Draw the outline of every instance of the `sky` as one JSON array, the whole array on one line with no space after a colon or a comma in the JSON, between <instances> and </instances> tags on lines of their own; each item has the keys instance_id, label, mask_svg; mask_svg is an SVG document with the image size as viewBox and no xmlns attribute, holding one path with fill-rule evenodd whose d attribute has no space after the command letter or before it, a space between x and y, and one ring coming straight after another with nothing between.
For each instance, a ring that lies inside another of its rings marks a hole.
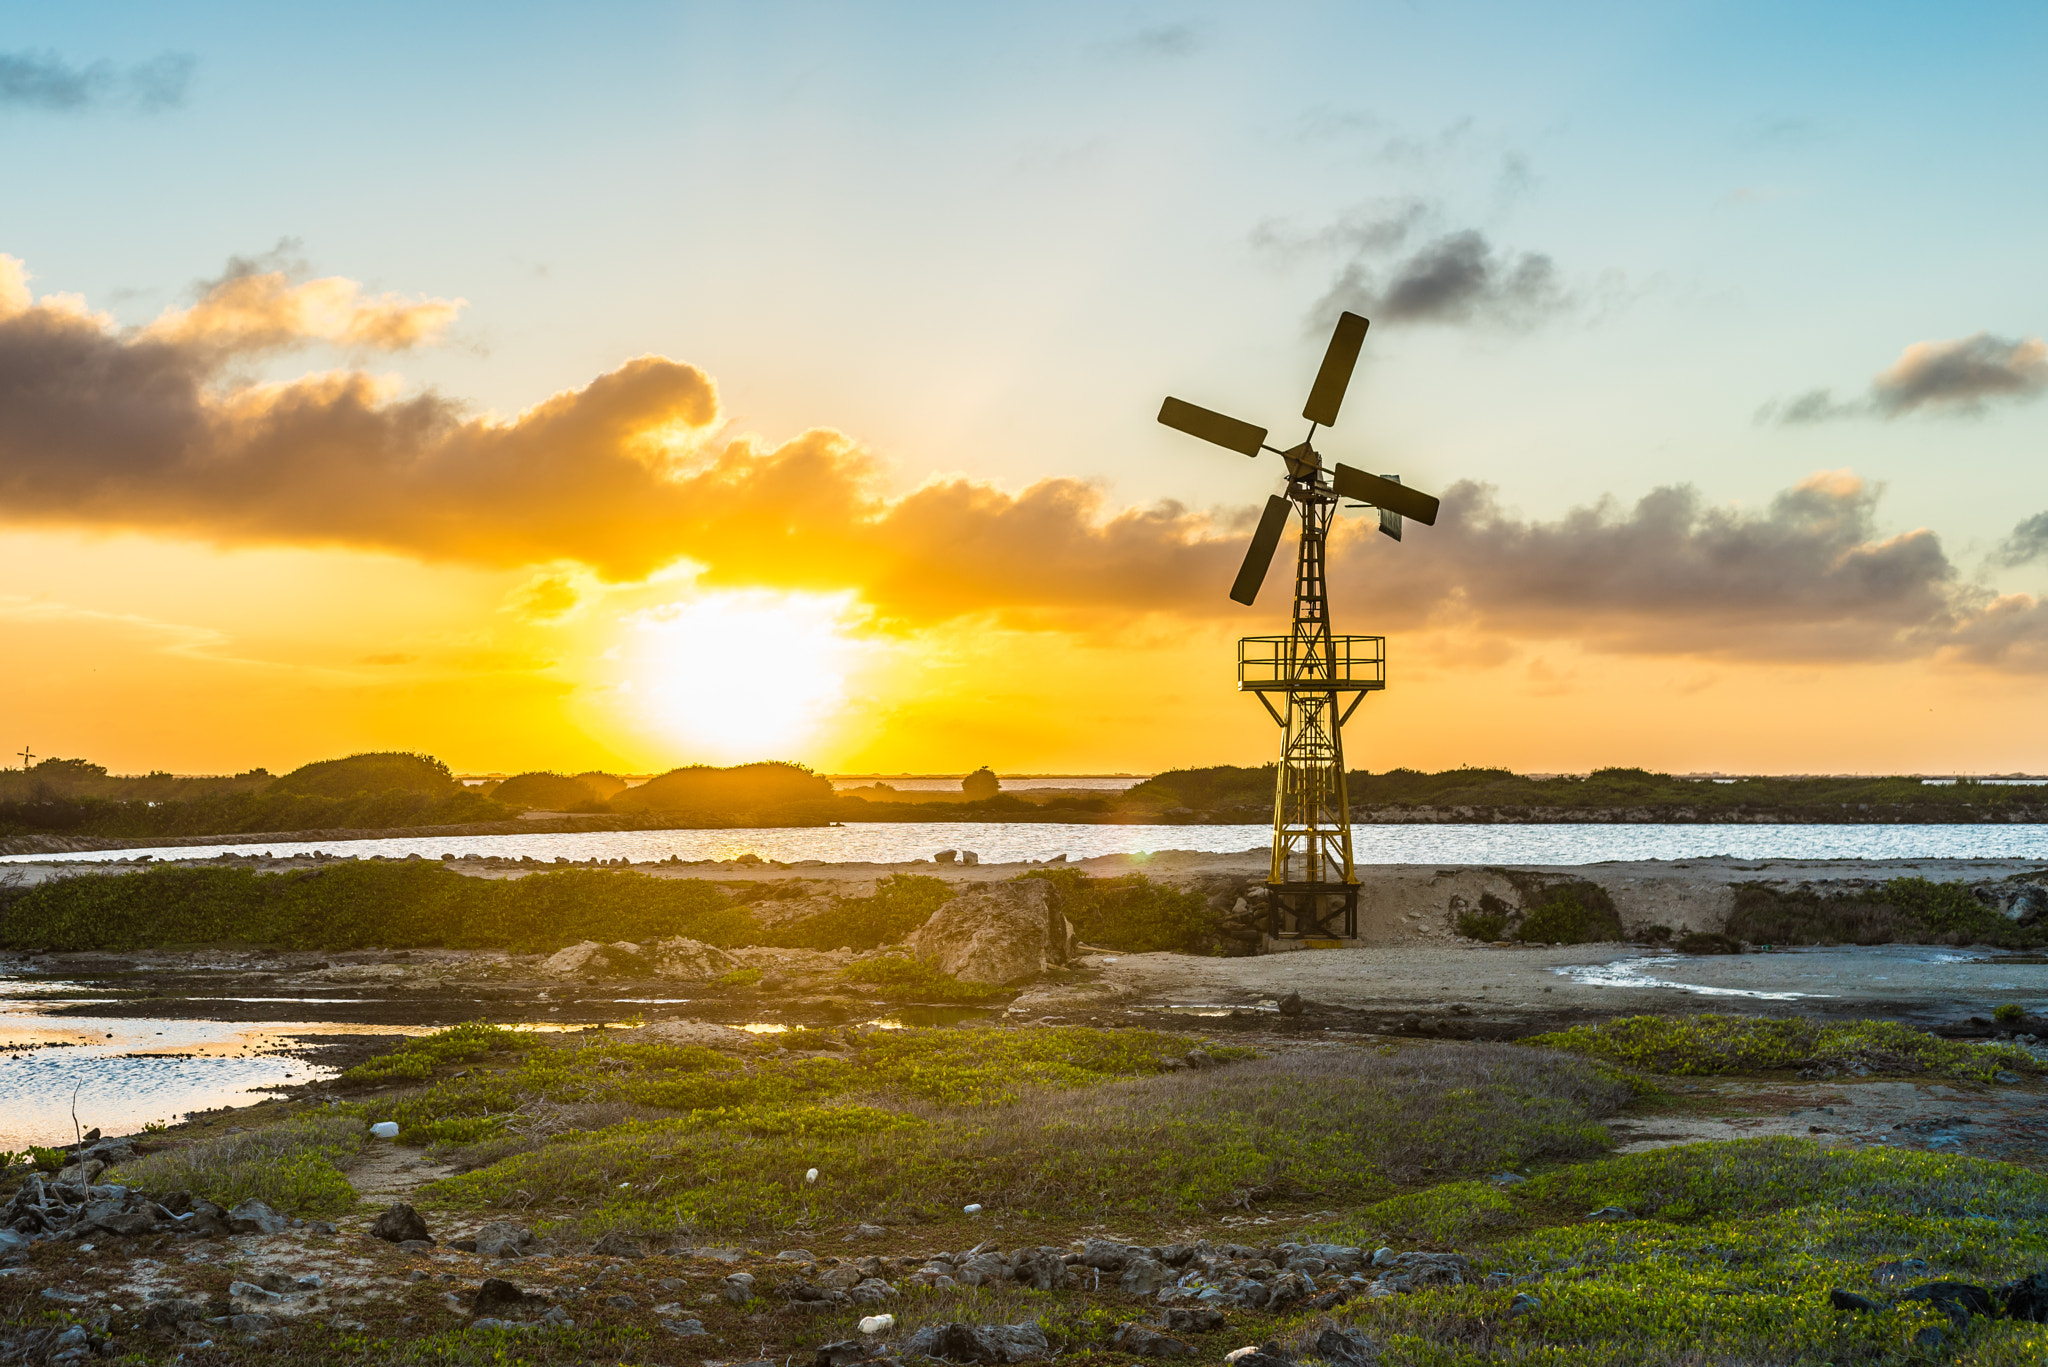
<instances>
[{"instance_id":1,"label":"sky","mask_svg":"<svg viewBox=\"0 0 2048 1367\"><path fill-rule=\"evenodd\" d=\"M1443 496L1442 518L1394 543L1349 513L1330 544L1336 629L1387 637L1389 683L1346 728L1354 768L1985 773L2048 772L2048 272L2045 261L2048 12L2036 5L932 4L263 7L0 4L0 641L0 749L91 758L120 772L277 770L360 749L424 749L463 771L629 771L779 757L841 772L1111 772L1272 759L1279 732L1233 681L1234 639L1286 630L1284 567L1249 610L1226 597L1255 514L1283 474L1157 424L1168 393L1260 424L1288 444L1337 313L1373 319L1343 411L1318 450Z\"/></svg>"}]
</instances>

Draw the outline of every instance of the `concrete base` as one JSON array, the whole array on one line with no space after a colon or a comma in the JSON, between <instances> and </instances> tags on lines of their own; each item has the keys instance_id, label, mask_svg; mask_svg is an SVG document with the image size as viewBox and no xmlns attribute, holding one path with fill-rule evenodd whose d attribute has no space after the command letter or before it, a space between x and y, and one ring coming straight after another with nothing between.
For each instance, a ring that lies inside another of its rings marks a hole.
<instances>
[{"instance_id":1,"label":"concrete base","mask_svg":"<svg viewBox=\"0 0 2048 1367\"><path fill-rule=\"evenodd\" d=\"M1308 950L1352 949L1360 947L1364 942L1358 938L1346 937L1280 937L1267 934L1261 936L1260 952L1269 954Z\"/></svg>"}]
</instances>

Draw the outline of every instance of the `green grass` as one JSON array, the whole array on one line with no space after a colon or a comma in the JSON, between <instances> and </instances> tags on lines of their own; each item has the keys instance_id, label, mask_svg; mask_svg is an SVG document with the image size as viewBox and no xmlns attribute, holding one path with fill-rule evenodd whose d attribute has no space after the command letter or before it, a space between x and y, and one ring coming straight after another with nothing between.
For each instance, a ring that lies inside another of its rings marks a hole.
<instances>
[{"instance_id":1,"label":"green grass","mask_svg":"<svg viewBox=\"0 0 2048 1367\"><path fill-rule=\"evenodd\" d=\"M228 1208L254 1197L283 1213L307 1217L339 1215L353 1206L357 1196L337 1164L354 1157L365 1141L365 1125L353 1117L329 1114L300 1118L245 1133L192 1143L134 1160L103 1178L160 1194L185 1189Z\"/></svg>"},{"instance_id":2,"label":"green grass","mask_svg":"<svg viewBox=\"0 0 2048 1367\"><path fill-rule=\"evenodd\" d=\"M1627 937L1608 892L1597 884L1584 881L1544 884L1538 880L1517 875L1526 905L1518 909L1492 893L1483 894L1478 909L1461 912L1455 925L1460 936L1489 942L1506 939L1535 944L1575 944L1619 941Z\"/></svg>"},{"instance_id":3,"label":"green grass","mask_svg":"<svg viewBox=\"0 0 2048 1367\"><path fill-rule=\"evenodd\" d=\"M1594 1066L1506 1046L1431 1047L1385 1054L1359 1047L1271 1059L1144 1031L950 1029L865 1034L846 1058L747 1060L663 1083L651 1077L614 1080L616 1098L687 1111L671 1119L641 1119L559 1137L428 1189L425 1198L469 1209L559 1207L585 1234L615 1228L647 1233L762 1233L825 1220L927 1221L951 1218L970 1201L1018 1217L1057 1219L1187 1215L1298 1201L1376 1199L1427 1173L1473 1173L1506 1164L1599 1153L1609 1142L1599 1118L1624 1104L1633 1089ZM1223 1065L1171 1069L1193 1049Z\"/></svg>"},{"instance_id":4,"label":"green grass","mask_svg":"<svg viewBox=\"0 0 2048 1367\"><path fill-rule=\"evenodd\" d=\"M2039 1361L2048 1347L2048 1327L2007 1321L1974 1323L1957 1353L1931 1355L1913 1345L1913 1334L1932 1326L1959 1337L1945 1319L1924 1305L1859 1315L1834 1311L1827 1295L1836 1286L1883 1300L1898 1290L1881 1285L1877 1266L1905 1255L1926 1258L1932 1266L1912 1280L1951 1279L1995 1283L2029 1273L2048 1258L2048 1177L1999 1162L1893 1150L1846 1151L1786 1138L1689 1145L1591 1162L1500 1192L1461 1184L1384 1202L1353 1219L1311 1228L1303 1237L1344 1239L1397 1225L1467 1249L1478 1273L1506 1272L1517 1284L1424 1289L1409 1296L1354 1302L1338 1315L1381 1342L1386 1364L1554 1364L1558 1367L1742 1367L1765 1363L1909 1364L1940 1359L1987 1365ZM1508 1302L1521 1292L1540 1299L1537 1313L1509 1319ZM1585 1211L1620 1206L1636 1218L1614 1222L1585 1220Z\"/></svg>"},{"instance_id":5,"label":"green grass","mask_svg":"<svg viewBox=\"0 0 2048 1367\"><path fill-rule=\"evenodd\" d=\"M335 1082L342 1087L372 1086L405 1081L423 1081L444 1065L482 1059L496 1053L519 1053L538 1047L539 1041L534 1032L493 1026L480 1022L469 1022L405 1042L392 1052L374 1057L343 1072Z\"/></svg>"},{"instance_id":6,"label":"green grass","mask_svg":"<svg viewBox=\"0 0 2048 1367\"><path fill-rule=\"evenodd\" d=\"M1968 884L1909 877L1889 880L1880 887L1847 894L1825 894L1808 886L1787 890L1758 883L1736 885L1734 906L1724 929L1728 935L1756 944L1789 945L1806 944L1975 943L2014 948L2048 944L2048 918L2023 927L2007 920L1997 909L1976 899Z\"/></svg>"},{"instance_id":7,"label":"green grass","mask_svg":"<svg viewBox=\"0 0 2048 1367\"><path fill-rule=\"evenodd\" d=\"M1948 1040L1894 1022L1860 1021L1836 1024L1804 1019L1764 1019L1714 1014L1689 1016L1635 1016L1523 1039L1524 1045L1562 1049L1661 1074L1682 1076L1811 1068L1850 1070L1860 1066L1875 1074L1934 1074L1965 1081L1990 1082L1999 1070L2038 1075L2044 1069L2025 1051L2013 1046L1971 1044Z\"/></svg>"},{"instance_id":8,"label":"green grass","mask_svg":"<svg viewBox=\"0 0 2048 1367\"><path fill-rule=\"evenodd\" d=\"M882 878L873 894L864 898L840 898L834 909L762 932L753 942L778 947L830 950L845 947L863 951L899 941L925 923L939 906L955 895L955 889L944 880L930 876L897 874Z\"/></svg>"}]
</instances>

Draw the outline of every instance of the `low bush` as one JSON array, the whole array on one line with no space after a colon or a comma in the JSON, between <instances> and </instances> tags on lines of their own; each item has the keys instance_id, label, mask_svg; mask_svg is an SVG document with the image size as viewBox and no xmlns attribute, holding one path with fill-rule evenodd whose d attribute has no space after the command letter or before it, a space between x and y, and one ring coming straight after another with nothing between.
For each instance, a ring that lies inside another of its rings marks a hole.
<instances>
[{"instance_id":1,"label":"low bush","mask_svg":"<svg viewBox=\"0 0 2048 1367\"><path fill-rule=\"evenodd\" d=\"M1918 943L1982 944L2018 948L2048 944L2048 917L2024 926L2007 920L1997 909L1978 899L1967 884L1912 877L1889 880L1880 887L1847 894L1823 894L1808 886L1787 890L1759 883L1736 885L1734 906L1724 929L1728 935L1754 943L1780 945Z\"/></svg>"},{"instance_id":2,"label":"low bush","mask_svg":"<svg viewBox=\"0 0 2048 1367\"><path fill-rule=\"evenodd\" d=\"M1093 878L1076 869L1038 869L1018 876L1050 882L1058 893L1058 905L1083 942L1129 953L1166 951L1205 955L1221 952L1221 919L1203 894L1160 885L1137 873L1111 878Z\"/></svg>"},{"instance_id":3,"label":"low bush","mask_svg":"<svg viewBox=\"0 0 2048 1367\"><path fill-rule=\"evenodd\" d=\"M1679 953L1691 955L1736 955L1743 952L1742 942L1727 935L1708 932L1690 932L1678 939L1672 946Z\"/></svg>"},{"instance_id":4,"label":"low bush","mask_svg":"<svg viewBox=\"0 0 2048 1367\"><path fill-rule=\"evenodd\" d=\"M1619 941L1626 938L1618 914L1606 890L1595 883L1581 881L1547 887L1537 894L1512 936L1525 943L1572 944Z\"/></svg>"},{"instance_id":5,"label":"low bush","mask_svg":"<svg viewBox=\"0 0 2048 1367\"><path fill-rule=\"evenodd\" d=\"M841 898L834 909L762 932L755 942L778 947L829 950L845 947L863 951L898 942L925 923L937 908L956 894L954 887L941 878L919 875L893 874L880 880L874 893L864 898Z\"/></svg>"},{"instance_id":6,"label":"low bush","mask_svg":"<svg viewBox=\"0 0 2048 1367\"><path fill-rule=\"evenodd\" d=\"M1948 1040L1894 1022L1874 1021L1827 1023L1801 1018L1775 1019L1704 1014L1689 1017L1639 1015L1527 1038L1521 1044L1566 1050L1665 1075L1701 1075L1793 1069L1865 1069L1869 1072L1899 1074L1934 1073L1962 1080L1988 1082L2002 1069L2034 1075L2045 1070L2028 1052L2014 1046L1973 1044Z\"/></svg>"},{"instance_id":7,"label":"low bush","mask_svg":"<svg viewBox=\"0 0 2048 1367\"><path fill-rule=\"evenodd\" d=\"M357 1196L338 1166L359 1152L367 1136L362 1120L332 1114L304 1117L240 1134L192 1143L126 1163L105 1179L160 1194L184 1189L229 1208L251 1198L261 1200L282 1213L308 1217L337 1215L353 1207Z\"/></svg>"}]
</instances>

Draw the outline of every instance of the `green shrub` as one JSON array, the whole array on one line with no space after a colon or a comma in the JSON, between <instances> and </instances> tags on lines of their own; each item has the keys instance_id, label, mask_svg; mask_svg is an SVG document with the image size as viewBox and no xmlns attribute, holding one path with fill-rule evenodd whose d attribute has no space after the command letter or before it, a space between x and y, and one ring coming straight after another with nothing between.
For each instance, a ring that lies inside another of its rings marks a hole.
<instances>
[{"instance_id":1,"label":"green shrub","mask_svg":"<svg viewBox=\"0 0 2048 1367\"><path fill-rule=\"evenodd\" d=\"M714 986L731 987L751 986L761 981L764 976L763 970L753 967L740 967L711 980Z\"/></svg>"},{"instance_id":2,"label":"green shrub","mask_svg":"<svg viewBox=\"0 0 2048 1367\"><path fill-rule=\"evenodd\" d=\"M1524 1045L1563 1049L1670 1076L1823 1068L1846 1070L1861 1067L1873 1073L1910 1074L1929 1072L1964 1080L1989 1082L2001 1068L2036 1074L2044 1070L2029 1054L2017 1047L1977 1045L1948 1040L1894 1022L1874 1021L1827 1023L1801 1018L1772 1019L1705 1014L1685 1017L1636 1016L1530 1037Z\"/></svg>"},{"instance_id":3,"label":"green shrub","mask_svg":"<svg viewBox=\"0 0 2048 1367\"><path fill-rule=\"evenodd\" d=\"M1370 1246L1385 1239L1419 1240L1442 1245L1468 1244L1478 1236L1521 1221L1522 1215L1501 1189L1488 1182L1466 1181L1449 1183L1381 1201L1362 1210L1354 1217L1316 1225L1303 1232L1300 1239Z\"/></svg>"},{"instance_id":4,"label":"green shrub","mask_svg":"<svg viewBox=\"0 0 2048 1367\"><path fill-rule=\"evenodd\" d=\"M1692 955L1734 955L1744 952L1740 941L1723 934L1704 932L1690 932L1677 940L1673 947L1680 953Z\"/></svg>"},{"instance_id":5,"label":"green shrub","mask_svg":"<svg viewBox=\"0 0 2048 1367\"><path fill-rule=\"evenodd\" d=\"M2003 1025L2011 1025L2023 1022L2026 1018L2026 1010L2016 1003L2009 1002L2001 1005L1993 1011L1993 1021Z\"/></svg>"},{"instance_id":6,"label":"green shrub","mask_svg":"<svg viewBox=\"0 0 2048 1367\"><path fill-rule=\"evenodd\" d=\"M1544 888L1513 933L1513 938L1526 943L1571 944L1618 941L1626 938L1619 917L1605 888L1589 882L1576 882Z\"/></svg>"},{"instance_id":7,"label":"green shrub","mask_svg":"<svg viewBox=\"0 0 2048 1367\"><path fill-rule=\"evenodd\" d=\"M357 1118L330 1114L300 1118L237 1135L192 1143L126 1163L106 1179L161 1194L185 1189L229 1208L247 1199L260 1199L282 1213L304 1216L332 1216L353 1207L357 1196L337 1165L353 1157L365 1142L365 1125Z\"/></svg>"},{"instance_id":8,"label":"green shrub","mask_svg":"<svg viewBox=\"0 0 2048 1367\"><path fill-rule=\"evenodd\" d=\"M866 898L841 898L835 909L774 928L757 936L757 943L779 947L829 950L845 947L863 951L898 942L925 923L937 908L956 894L952 886L943 879L919 875L894 874L880 880L874 893Z\"/></svg>"},{"instance_id":9,"label":"green shrub","mask_svg":"<svg viewBox=\"0 0 2048 1367\"><path fill-rule=\"evenodd\" d=\"M69 1161L69 1154L63 1148L30 1145L27 1150L28 1160L39 1170L53 1172L61 1170Z\"/></svg>"},{"instance_id":10,"label":"green shrub","mask_svg":"<svg viewBox=\"0 0 2048 1367\"><path fill-rule=\"evenodd\" d=\"M1017 876L1050 882L1058 894L1058 906L1083 942L1124 952L1137 953L1164 951L1208 955L1221 948L1221 919L1201 893L1165 887L1137 873L1104 879L1091 877L1076 869L1038 869Z\"/></svg>"}]
</instances>

